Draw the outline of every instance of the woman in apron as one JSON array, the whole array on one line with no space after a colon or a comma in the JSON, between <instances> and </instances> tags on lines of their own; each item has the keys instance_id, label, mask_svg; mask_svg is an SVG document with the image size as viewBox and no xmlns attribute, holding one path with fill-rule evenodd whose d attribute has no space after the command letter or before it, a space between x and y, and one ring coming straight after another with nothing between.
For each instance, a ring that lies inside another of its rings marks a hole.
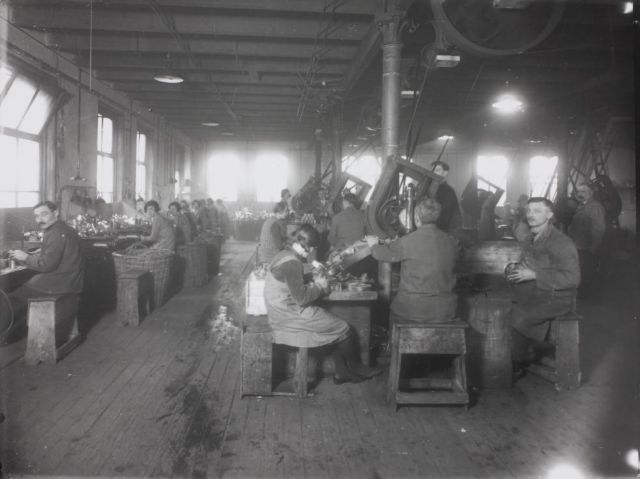
<instances>
[{"instance_id":1,"label":"woman in apron","mask_svg":"<svg viewBox=\"0 0 640 479\"><path fill-rule=\"evenodd\" d=\"M279 252L270 264L265 283L265 300L269 322L273 332L273 339L275 343L298 347L316 347L334 344L332 355L335 365L334 383L339 384L346 382L359 382L379 374L383 371L378 368L371 368L361 363L357 350L354 336L349 325L343 320L323 309L311 303L329 292L328 281L322 277L309 284L304 284L303 261L318 244L319 234L311 225L303 224L296 233L295 240L291 248Z\"/></svg>"}]
</instances>

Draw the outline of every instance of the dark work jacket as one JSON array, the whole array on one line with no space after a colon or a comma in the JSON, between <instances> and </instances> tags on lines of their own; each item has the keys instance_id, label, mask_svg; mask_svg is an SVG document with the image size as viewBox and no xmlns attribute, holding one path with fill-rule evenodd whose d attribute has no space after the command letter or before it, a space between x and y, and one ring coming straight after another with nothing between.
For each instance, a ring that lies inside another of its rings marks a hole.
<instances>
[{"instance_id":1,"label":"dark work jacket","mask_svg":"<svg viewBox=\"0 0 640 479\"><path fill-rule=\"evenodd\" d=\"M577 250L572 240L550 224L534 239L530 235L522 244L522 263L536 272L536 280L516 284L514 288L516 299L513 309L512 318L513 327L527 337L540 341L544 340L549 328L550 320L573 310L577 287L580 282L580 270Z\"/></svg>"},{"instance_id":2,"label":"dark work jacket","mask_svg":"<svg viewBox=\"0 0 640 479\"><path fill-rule=\"evenodd\" d=\"M364 211L356 209L350 206L333 217L328 237L328 240L334 249L341 249L363 238L365 234L365 216Z\"/></svg>"},{"instance_id":3,"label":"dark work jacket","mask_svg":"<svg viewBox=\"0 0 640 479\"><path fill-rule=\"evenodd\" d=\"M457 303L457 298L453 291L456 281L454 269L458 253L457 243L451 236L431 224L421 226L415 231L387 245L373 245L372 254L376 260L401 263L400 282L398 292L391 305L391 312L400 319L427 322L448 321L454 319Z\"/></svg>"},{"instance_id":4,"label":"dark work jacket","mask_svg":"<svg viewBox=\"0 0 640 479\"><path fill-rule=\"evenodd\" d=\"M442 208L441 212L436 224L442 231L453 233L461 228L461 215L457 196L453 188L445 181L443 181L438 188L435 199L439 202Z\"/></svg>"},{"instance_id":5,"label":"dark work jacket","mask_svg":"<svg viewBox=\"0 0 640 479\"><path fill-rule=\"evenodd\" d=\"M80 242L76 231L63 222L58 220L44 231L42 246L39 252L28 256L25 262L25 267L39 272L25 284L35 290L54 295L73 293L79 293L83 291L84 265L80 250Z\"/></svg>"}]
</instances>

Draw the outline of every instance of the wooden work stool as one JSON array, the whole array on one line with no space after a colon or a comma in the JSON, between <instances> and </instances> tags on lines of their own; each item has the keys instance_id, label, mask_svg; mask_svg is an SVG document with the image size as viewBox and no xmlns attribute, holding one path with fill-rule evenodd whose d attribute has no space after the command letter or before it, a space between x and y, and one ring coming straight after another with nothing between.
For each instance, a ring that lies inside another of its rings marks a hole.
<instances>
[{"instance_id":1,"label":"wooden work stool","mask_svg":"<svg viewBox=\"0 0 640 479\"><path fill-rule=\"evenodd\" d=\"M79 333L77 321L78 303L78 294L70 294L58 296L32 298L28 299L28 333L25 360L28 365L35 365L41 362L55 363L64 357L83 340Z\"/></svg>"},{"instance_id":2,"label":"wooden work stool","mask_svg":"<svg viewBox=\"0 0 640 479\"><path fill-rule=\"evenodd\" d=\"M467 390L466 364L465 363L467 350L465 330L468 324L459 320L447 323L425 323L397 321L393 323L392 334L391 359L388 382L387 401L396 407L401 404L430 404L434 405L451 404L469 405L469 396ZM406 355L453 355L453 377L445 378L434 377L401 379L402 358Z\"/></svg>"},{"instance_id":3,"label":"wooden work stool","mask_svg":"<svg viewBox=\"0 0 640 479\"><path fill-rule=\"evenodd\" d=\"M182 270L183 276L182 287L188 288L195 287L199 287L205 285L208 281L207 248L205 244L197 243L188 243L178 247L177 252L182 264Z\"/></svg>"},{"instance_id":4,"label":"wooden work stool","mask_svg":"<svg viewBox=\"0 0 640 479\"><path fill-rule=\"evenodd\" d=\"M153 278L151 272L147 270L137 269L122 272L118 277L117 296L117 315L119 324L138 326L140 322L154 306L153 302L154 289Z\"/></svg>"},{"instance_id":5,"label":"wooden work stool","mask_svg":"<svg viewBox=\"0 0 640 479\"><path fill-rule=\"evenodd\" d=\"M528 367L528 371L552 382L557 390L569 390L580 387L581 378L579 349L579 322L583 317L573 312L552 319L548 341L550 348L542 350L539 358Z\"/></svg>"},{"instance_id":6,"label":"wooden work stool","mask_svg":"<svg viewBox=\"0 0 640 479\"><path fill-rule=\"evenodd\" d=\"M308 348L297 348L293 385L293 392L287 392L274 390L273 379L273 349L274 345L270 326L266 315L248 316L244 322L241 338L241 354L242 396L252 395L257 396L274 396L279 395L288 396L305 397L309 396L307 375L308 365Z\"/></svg>"}]
</instances>

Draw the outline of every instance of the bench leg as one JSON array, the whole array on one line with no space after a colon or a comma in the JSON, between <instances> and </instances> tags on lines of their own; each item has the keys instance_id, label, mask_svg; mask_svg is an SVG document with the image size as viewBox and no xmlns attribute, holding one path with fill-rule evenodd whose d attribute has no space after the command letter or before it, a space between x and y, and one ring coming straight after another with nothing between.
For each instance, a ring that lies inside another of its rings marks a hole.
<instances>
[{"instance_id":1,"label":"bench leg","mask_svg":"<svg viewBox=\"0 0 640 479\"><path fill-rule=\"evenodd\" d=\"M297 353L294 380L294 387L297 397L302 398L307 397L308 389L307 379L308 359L308 348L299 347Z\"/></svg>"},{"instance_id":2,"label":"bench leg","mask_svg":"<svg viewBox=\"0 0 640 479\"><path fill-rule=\"evenodd\" d=\"M30 303L28 307L28 329L27 344L25 356L26 363L31 366L36 365L40 362L55 362L56 358L55 329L55 301L42 301Z\"/></svg>"},{"instance_id":3,"label":"bench leg","mask_svg":"<svg viewBox=\"0 0 640 479\"><path fill-rule=\"evenodd\" d=\"M579 351L579 321L567 321L557 320L556 327L556 353L555 358L556 374L556 387L560 390L566 390L575 389L580 386L581 378Z\"/></svg>"},{"instance_id":4,"label":"bench leg","mask_svg":"<svg viewBox=\"0 0 640 479\"><path fill-rule=\"evenodd\" d=\"M398 390L399 385L400 365L399 340L397 330L394 326L392 333L391 355L391 359L388 379L387 396L387 402L395 408L396 406L396 393Z\"/></svg>"}]
</instances>

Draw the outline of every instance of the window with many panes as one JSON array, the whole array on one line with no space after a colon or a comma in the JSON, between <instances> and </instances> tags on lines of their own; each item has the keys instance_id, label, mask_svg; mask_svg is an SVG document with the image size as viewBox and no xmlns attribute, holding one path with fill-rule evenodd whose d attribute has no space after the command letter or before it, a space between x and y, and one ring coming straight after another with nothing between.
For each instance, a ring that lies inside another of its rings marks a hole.
<instances>
[{"instance_id":1,"label":"window with many panes","mask_svg":"<svg viewBox=\"0 0 640 479\"><path fill-rule=\"evenodd\" d=\"M40 135L50 115L52 107L52 95L35 82L6 65L0 65L0 153L0 208L31 207L40 200L41 173L41 158Z\"/></svg>"},{"instance_id":2,"label":"window with many panes","mask_svg":"<svg viewBox=\"0 0 640 479\"><path fill-rule=\"evenodd\" d=\"M146 156L147 136L144 134L138 131L136 138L136 175L135 179L136 191L136 197L138 198L147 199L146 188Z\"/></svg>"},{"instance_id":3,"label":"window with many panes","mask_svg":"<svg viewBox=\"0 0 640 479\"><path fill-rule=\"evenodd\" d=\"M109 203L113 202L114 179L114 137L113 120L107 117L102 114L98 114L97 155L97 195Z\"/></svg>"},{"instance_id":4,"label":"window with many panes","mask_svg":"<svg viewBox=\"0 0 640 479\"><path fill-rule=\"evenodd\" d=\"M545 197L553 201L555 198L557 190L557 172L558 156L533 156L529 162L529 176L530 196L534 196Z\"/></svg>"},{"instance_id":5,"label":"window with many panes","mask_svg":"<svg viewBox=\"0 0 640 479\"><path fill-rule=\"evenodd\" d=\"M476 169L478 177L477 187L491 192L496 191L496 186L505 191L496 206L503 206L505 202L506 198L508 167L508 161L506 157L499 155L479 155L477 159Z\"/></svg>"}]
</instances>

